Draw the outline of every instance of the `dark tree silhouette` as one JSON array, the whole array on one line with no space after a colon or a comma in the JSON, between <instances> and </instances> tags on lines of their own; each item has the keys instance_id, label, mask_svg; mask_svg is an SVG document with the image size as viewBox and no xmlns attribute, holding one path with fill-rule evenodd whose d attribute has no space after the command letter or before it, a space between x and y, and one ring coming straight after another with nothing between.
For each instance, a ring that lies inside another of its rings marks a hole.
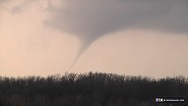
<instances>
[{"instance_id":1,"label":"dark tree silhouette","mask_svg":"<svg viewBox=\"0 0 188 106\"><path fill-rule=\"evenodd\" d=\"M181 76L174 77L172 78L168 77L159 79L153 79L149 77L137 76L126 76L114 74L99 73L95 73L89 72L90 73L78 74L70 73L66 73L63 76L59 75L52 75L45 78L38 76L33 76L18 78L0 77L0 106L165 106L169 104L155 104L155 96L185 96L187 101L188 93L188 78ZM183 104L175 104L172 106L188 106L187 102Z\"/></svg>"}]
</instances>

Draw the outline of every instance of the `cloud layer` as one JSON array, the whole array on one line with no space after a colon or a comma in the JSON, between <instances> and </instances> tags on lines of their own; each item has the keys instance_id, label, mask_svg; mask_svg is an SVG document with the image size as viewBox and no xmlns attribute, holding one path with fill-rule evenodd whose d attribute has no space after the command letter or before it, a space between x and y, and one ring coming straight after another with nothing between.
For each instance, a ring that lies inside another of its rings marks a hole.
<instances>
[{"instance_id":1,"label":"cloud layer","mask_svg":"<svg viewBox=\"0 0 188 106\"><path fill-rule=\"evenodd\" d=\"M89 48L70 71L77 73L91 71L97 71L133 75L144 75L156 77L162 77L178 75L182 75L187 76L188 62L188 57L187 10L187 2L184 0L175 1L175 0L127 0L106 0L107 2L103 0L92 0L88 1L80 0L0 0L0 74L8 76L39 75L45 76L57 73L64 73L70 65L75 56L79 50L79 46L81 46L80 51L75 61L83 51ZM82 45L79 45L79 38L80 40Z\"/></svg>"},{"instance_id":2,"label":"cloud layer","mask_svg":"<svg viewBox=\"0 0 188 106\"><path fill-rule=\"evenodd\" d=\"M83 43L89 44L94 41L98 38L106 34L124 29L142 28L148 29L164 31L171 32L176 32L187 33L188 29L188 2L185 0L176 1L178 0L164 0L166 1L160 0L133 0L135 1L129 0L96 0L92 1L84 0L67 0L63 2L63 0L62 1L65 5L61 7L55 8L57 7L52 7L50 12L53 12L51 19L47 23L57 29L62 31L71 33L81 39Z\"/></svg>"},{"instance_id":3,"label":"cloud layer","mask_svg":"<svg viewBox=\"0 0 188 106\"><path fill-rule=\"evenodd\" d=\"M146 0L101 0L63 0L60 2L64 5L60 7L56 7L52 5L49 9L51 14L51 18L45 22L54 28L63 32L67 32L73 34L81 40L82 47L81 45L80 51L76 59L81 55L83 51L87 49L94 41L103 36L110 33L115 32L126 29L145 29L161 31L169 32L174 33L188 33L188 1L186 0Z\"/></svg>"}]
</instances>

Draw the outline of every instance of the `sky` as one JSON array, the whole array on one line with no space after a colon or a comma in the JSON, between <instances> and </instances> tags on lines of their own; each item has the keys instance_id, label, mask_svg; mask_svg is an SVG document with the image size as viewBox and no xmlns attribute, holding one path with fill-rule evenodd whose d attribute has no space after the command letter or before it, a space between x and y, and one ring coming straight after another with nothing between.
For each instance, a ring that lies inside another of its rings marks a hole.
<instances>
[{"instance_id":1,"label":"sky","mask_svg":"<svg viewBox=\"0 0 188 106\"><path fill-rule=\"evenodd\" d=\"M100 72L113 73L125 75L137 75L148 76L158 78L169 76L173 77L179 75L188 76L188 0L91 0L10 0L0 0L0 76L27 76L34 75L47 76L53 74L63 74L66 72L83 73L91 71L96 72Z\"/></svg>"}]
</instances>

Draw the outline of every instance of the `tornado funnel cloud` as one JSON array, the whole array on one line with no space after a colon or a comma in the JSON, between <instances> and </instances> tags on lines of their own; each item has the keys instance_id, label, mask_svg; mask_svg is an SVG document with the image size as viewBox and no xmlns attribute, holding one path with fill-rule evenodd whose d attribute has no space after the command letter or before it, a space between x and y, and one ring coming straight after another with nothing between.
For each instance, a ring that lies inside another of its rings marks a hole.
<instances>
[{"instance_id":1,"label":"tornado funnel cloud","mask_svg":"<svg viewBox=\"0 0 188 106\"><path fill-rule=\"evenodd\" d=\"M83 46L82 45L78 52L71 65L67 71L70 71L74 66L80 57L87 48L88 46L89 48L89 44L87 47Z\"/></svg>"},{"instance_id":2,"label":"tornado funnel cloud","mask_svg":"<svg viewBox=\"0 0 188 106\"><path fill-rule=\"evenodd\" d=\"M68 69L67 71L70 71L74 66L83 53L87 50L92 43L92 41L88 42L90 40L84 40L86 41L82 41L82 43L81 43L79 51L77 52L76 56L73 61L71 65Z\"/></svg>"},{"instance_id":3,"label":"tornado funnel cloud","mask_svg":"<svg viewBox=\"0 0 188 106\"><path fill-rule=\"evenodd\" d=\"M85 51L80 49L73 61L71 65L67 71L70 71L76 63L77 62L79 58L82 54L82 53Z\"/></svg>"},{"instance_id":4,"label":"tornado funnel cloud","mask_svg":"<svg viewBox=\"0 0 188 106\"><path fill-rule=\"evenodd\" d=\"M80 49L71 66L72 68L78 59L87 48L94 42L105 35L122 30L133 29L139 29L170 32L175 33L188 33L188 11L187 0L182 0L180 1L174 0L120 0L62 0L62 6L57 7L52 5L51 8L48 9L51 17L44 23L46 23L51 26L55 29L64 32L69 33L80 39L82 45Z\"/></svg>"}]
</instances>

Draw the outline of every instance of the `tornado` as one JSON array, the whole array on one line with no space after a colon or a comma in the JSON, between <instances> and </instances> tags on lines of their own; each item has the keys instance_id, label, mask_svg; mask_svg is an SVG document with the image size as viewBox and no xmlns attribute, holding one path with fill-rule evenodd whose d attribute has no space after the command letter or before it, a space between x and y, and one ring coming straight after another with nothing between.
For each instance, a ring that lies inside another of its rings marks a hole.
<instances>
[{"instance_id":1,"label":"tornado","mask_svg":"<svg viewBox=\"0 0 188 106\"><path fill-rule=\"evenodd\" d=\"M76 63L79 58L90 45L98 39L110 33L116 32L124 30L135 29L151 30L160 31L172 32L183 33L188 33L188 11L187 0L181 0L181 2L176 0L62 0L62 6L54 6L52 4L48 10L49 15L50 13L50 18L45 21L46 24L59 31L69 33L80 39L81 45L80 49L77 54L72 64L68 70L70 70Z\"/></svg>"}]
</instances>

